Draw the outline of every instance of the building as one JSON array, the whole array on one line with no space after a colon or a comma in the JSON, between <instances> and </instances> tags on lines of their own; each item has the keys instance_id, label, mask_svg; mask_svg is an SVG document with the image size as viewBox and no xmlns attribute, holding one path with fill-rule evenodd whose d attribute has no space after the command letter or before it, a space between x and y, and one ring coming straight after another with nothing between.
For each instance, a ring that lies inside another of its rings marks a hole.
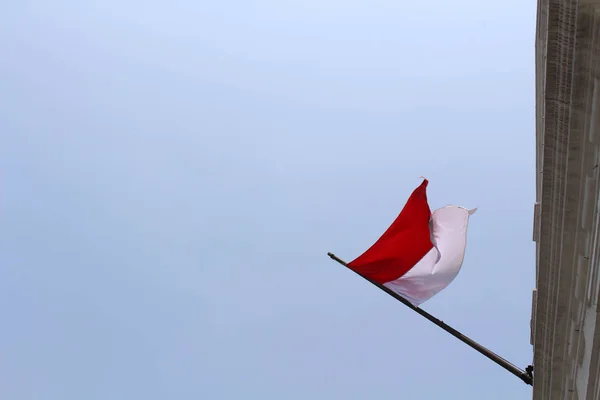
<instances>
[{"instance_id":1,"label":"building","mask_svg":"<svg viewBox=\"0 0 600 400\"><path fill-rule=\"evenodd\" d=\"M536 43L536 112L537 184L534 226L534 238L537 250L536 287L533 297L532 328L532 342L534 350L534 400L569 399L600 399L600 321L598 307L600 276L599 232L600 112L600 1L566 0L538 0Z\"/></svg>"}]
</instances>

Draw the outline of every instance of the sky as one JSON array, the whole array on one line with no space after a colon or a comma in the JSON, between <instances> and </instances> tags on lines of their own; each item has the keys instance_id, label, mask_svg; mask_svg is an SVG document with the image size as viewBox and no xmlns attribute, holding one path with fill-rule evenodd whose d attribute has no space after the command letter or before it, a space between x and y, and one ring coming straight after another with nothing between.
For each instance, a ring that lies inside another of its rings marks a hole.
<instances>
[{"instance_id":1,"label":"sky","mask_svg":"<svg viewBox=\"0 0 600 400\"><path fill-rule=\"evenodd\" d=\"M531 399L529 386L327 257L328 250L349 261L359 255L387 229L422 176L428 177L431 208L452 204L480 208L470 221L466 256L461 273L448 288L421 307L522 368L533 362L529 327L535 276L535 254L532 231L535 196L534 52L536 2L344 0L170 1L142 0L21 0L0 3L0 385L0 398L15 400L244 399Z\"/></svg>"}]
</instances>

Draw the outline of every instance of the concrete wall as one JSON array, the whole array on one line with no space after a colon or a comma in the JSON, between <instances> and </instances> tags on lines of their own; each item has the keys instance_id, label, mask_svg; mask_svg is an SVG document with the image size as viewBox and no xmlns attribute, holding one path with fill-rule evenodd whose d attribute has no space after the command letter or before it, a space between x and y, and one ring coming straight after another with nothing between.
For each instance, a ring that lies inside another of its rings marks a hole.
<instances>
[{"instance_id":1,"label":"concrete wall","mask_svg":"<svg viewBox=\"0 0 600 400\"><path fill-rule=\"evenodd\" d=\"M597 318L600 281L600 242L599 238L600 200L599 194L600 126L600 1L574 1L540 0L538 6L536 49L536 92L537 194L534 223L534 239L537 244L537 281L532 318L532 336L534 348L534 400L562 399L600 399L600 359L600 318Z\"/></svg>"}]
</instances>

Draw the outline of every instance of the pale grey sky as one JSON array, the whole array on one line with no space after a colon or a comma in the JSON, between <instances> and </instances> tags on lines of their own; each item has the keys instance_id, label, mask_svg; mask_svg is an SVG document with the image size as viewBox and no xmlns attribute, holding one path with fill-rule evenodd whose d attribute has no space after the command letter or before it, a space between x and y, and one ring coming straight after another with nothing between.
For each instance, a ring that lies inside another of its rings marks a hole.
<instances>
[{"instance_id":1,"label":"pale grey sky","mask_svg":"<svg viewBox=\"0 0 600 400\"><path fill-rule=\"evenodd\" d=\"M530 387L327 258L327 250L349 260L363 252L390 224L423 174L430 180L429 197L433 208L452 203L480 209L471 219L464 269L452 285L422 307L523 368L532 361L529 326L535 266L532 224L534 197L534 64L535 2L311 0L244 1L24 0L0 4L0 398L13 400L248 399L530 399Z\"/></svg>"}]
</instances>

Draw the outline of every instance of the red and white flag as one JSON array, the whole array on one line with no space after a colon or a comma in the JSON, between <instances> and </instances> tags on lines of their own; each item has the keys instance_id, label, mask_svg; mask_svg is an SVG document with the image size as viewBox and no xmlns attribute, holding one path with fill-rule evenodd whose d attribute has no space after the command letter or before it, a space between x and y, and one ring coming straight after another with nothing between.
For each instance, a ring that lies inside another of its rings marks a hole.
<instances>
[{"instance_id":1,"label":"red and white flag","mask_svg":"<svg viewBox=\"0 0 600 400\"><path fill-rule=\"evenodd\" d=\"M413 192L398 217L379 239L363 254L348 264L348 267L361 275L390 289L417 306L438 293L450 284L460 271L465 253L467 229L469 218L476 210L450 205L436 210L432 213L428 204L426 190L429 181L425 181Z\"/></svg>"}]
</instances>

